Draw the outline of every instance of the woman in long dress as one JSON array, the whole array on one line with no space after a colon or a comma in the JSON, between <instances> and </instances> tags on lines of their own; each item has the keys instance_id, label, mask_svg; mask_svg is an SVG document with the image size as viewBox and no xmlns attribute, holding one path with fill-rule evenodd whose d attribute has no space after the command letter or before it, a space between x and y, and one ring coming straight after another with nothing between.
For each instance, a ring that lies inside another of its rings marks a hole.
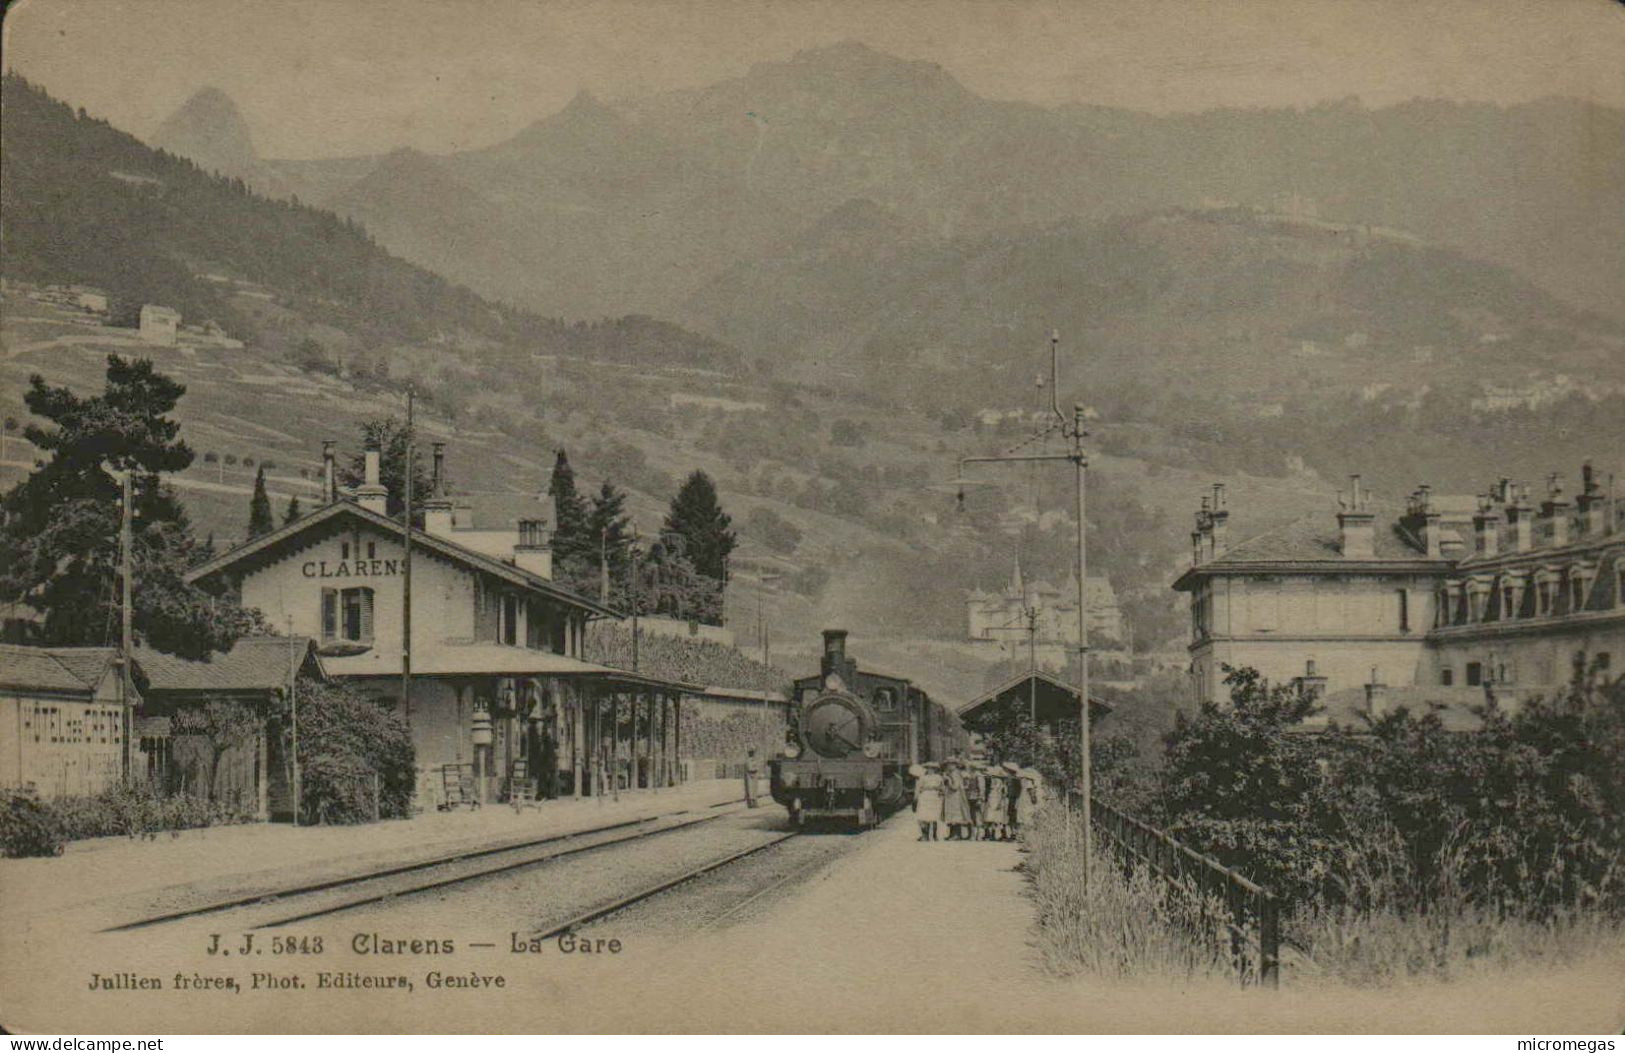
<instances>
[{"instance_id":1,"label":"woman in long dress","mask_svg":"<svg viewBox=\"0 0 1625 1053\"><path fill-rule=\"evenodd\" d=\"M1015 840L1019 835L1021 819L1019 808L1019 803L1022 793L1022 784L1019 774L1019 766L1012 762L1007 762L1003 765L1004 773L1003 780L1007 805L1003 840Z\"/></svg>"},{"instance_id":2,"label":"woman in long dress","mask_svg":"<svg viewBox=\"0 0 1625 1053\"><path fill-rule=\"evenodd\" d=\"M1007 808L1005 789L1005 781L1002 770L995 768L988 768L983 775L986 794L983 811L983 835L986 840L997 840L1002 837Z\"/></svg>"},{"instance_id":3,"label":"woman in long dress","mask_svg":"<svg viewBox=\"0 0 1625 1053\"><path fill-rule=\"evenodd\" d=\"M1032 822L1037 807L1038 777L1036 772L1029 770L1022 770L1016 782L1018 789L1015 811L1018 824L1024 828Z\"/></svg>"},{"instance_id":4,"label":"woman in long dress","mask_svg":"<svg viewBox=\"0 0 1625 1053\"><path fill-rule=\"evenodd\" d=\"M915 785L914 808L920 831L919 841L938 840L938 828L943 812L943 779L935 762L924 765L925 773L918 778Z\"/></svg>"},{"instance_id":5,"label":"woman in long dress","mask_svg":"<svg viewBox=\"0 0 1625 1053\"><path fill-rule=\"evenodd\" d=\"M969 808L964 786L965 774L958 760L949 759L944 765L943 784L943 810L942 821L948 829L948 840L962 840L965 826L969 821Z\"/></svg>"}]
</instances>

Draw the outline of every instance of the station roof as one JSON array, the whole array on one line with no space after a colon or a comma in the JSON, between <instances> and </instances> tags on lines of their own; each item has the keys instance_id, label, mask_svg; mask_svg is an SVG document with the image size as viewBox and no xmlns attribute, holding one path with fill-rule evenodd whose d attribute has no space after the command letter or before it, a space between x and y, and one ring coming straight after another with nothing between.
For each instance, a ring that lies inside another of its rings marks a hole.
<instances>
[{"instance_id":1,"label":"station roof","mask_svg":"<svg viewBox=\"0 0 1625 1053\"><path fill-rule=\"evenodd\" d=\"M115 648L85 647L50 648L5 644L0 644L0 688L61 694L88 695L93 693L110 667L116 663L119 654Z\"/></svg>"},{"instance_id":2,"label":"station roof","mask_svg":"<svg viewBox=\"0 0 1625 1053\"><path fill-rule=\"evenodd\" d=\"M325 676L322 659L315 653L314 641L307 637L264 636L242 638L231 649L200 660L190 660L140 647L136 649L136 660L152 692L266 692L285 687L296 672L306 671Z\"/></svg>"},{"instance_id":3,"label":"station roof","mask_svg":"<svg viewBox=\"0 0 1625 1053\"><path fill-rule=\"evenodd\" d=\"M259 537L250 540L188 571L187 580L196 582L241 567L260 565L288 557L300 547L301 535L339 519L350 517L384 533L405 537L406 529L400 521L367 509L352 501L342 500L331 503ZM482 571L519 586L602 617L621 618L618 612L504 560L479 552L453 541L413 528L410 535L414 546L471 569Z\"/></svg>"},{"instance_id":4,"label":"station roof","mask_svg":"<svg viewBox=\"0 0 1625 1053\"><path fill-rule=\"evenodd\" d=\"M558 676L650 687L690 694L704 694L709 690L702 686L593 663L546 651L489 643L442 643L415 647L412 656L412 675L429 677L472 676L516 677L537 676ZM321 661L328 674L340 677L399 677L403 671L400 653L373 649L357 655L329 656Z\"/></svg>"},{"instance_id":5,"label":"station roof","mask_svg":"<svg viewBox=\"0 0 1625 1053\"><path fill-rule=\"evenodd\" d=\"M1076 708L1079 688L1045 671L1022 673L1010 678L982 695L959 707L956 712L962 720L975 718L1002 699L1025 695L1030 681L1036 680L1038 689L1051 699L1059 695L1068 699L1072 708ZM1098 697L1091 696L1090 705L1098 720L1099 716L1111 712L1114 707Z\"/></svg>"}]
</instances>

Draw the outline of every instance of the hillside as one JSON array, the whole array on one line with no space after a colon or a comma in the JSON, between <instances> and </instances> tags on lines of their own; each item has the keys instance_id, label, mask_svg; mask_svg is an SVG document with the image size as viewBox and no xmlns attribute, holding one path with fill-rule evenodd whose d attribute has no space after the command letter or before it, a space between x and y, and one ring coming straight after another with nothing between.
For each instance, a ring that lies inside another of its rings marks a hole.
<instances>
[{"instance_id":1,"label":"hillside","mask_svg":"<svg viewBox=\"0 0 1625 1053\"><path fill-rule=\"evenodd\" d=\"M1470 475L1539 469L1524 458L1538 451L1519 439L1539 418L1474 410L1486 389L1571 388L1573 428L1549 436L1537 453L1550 463L1625 448L1625 416L1611 411L1625 395L1625 324L1572 308L1515 273L1396 232L1243 209L1163 211L1096 223L1069 221L986 238L931 239L875 206L847 204L758 260L729 269L689 304L690 323L744 346L762 346L802 378L843 374L898 401L965 420L985 406L1032 406L1033 358L1053 326L1062 332L1077 382L1104 421L1145 424L1131 447L1142 456L1169 464L1212 463L1218 449L1254 473L1280 470L1284 450L1330 477L1360 469L1395 487L1422 476ZM1348 451L1358 449L1370 463L1350 464Z\"/></svg>"},{"instance_id":2,"label":"hillside","mask_svg":"<svg viewBox=\"0 0 1625 1053\"><path fill-rule=\"evenodd\" d=\"M773 256L786 239L850 199L867 199L937 238L980 237L1073 219L1094 221L1172 207L1201 208L1220 202L1255 208L1289 207L1328 220L1409 231L1434 244L1507 266L1577 304L1618 314L1625 277L1625 112L1563 98L1510 107L1425 100L1372 110L1351 101L1277 110L1220 110L1168 117L1100 107L1045 107L982 98L933 64L901 60L849 41L754 66L745 76L694 89L609 101L583 96L498 146L437 159L469 188L511 210L503 251L536 263L524 276L496 273L475 259L458 259L449 274L543 312L579 316L634 310L667 315L730 267ZM377 159L263 162L263 169L305 197L332 208ZM412 209L397 218L402 227L436 222L429 210ZM384 243L410 255L420 244L401 230Z\"/></svg>"},{"instance_id":3,"label":"hillside","mask_svg":"<svg viewBox=\"0 0 1625 1053\"><path fill-rule=\"evenodd\" d=\"M149 302L173 306L192 323L212 318L237 337L291 358L308 339L320 345L330 368L374 370L402 344L433 345L448 356L514 349L565 355L589 354L615 340L616 321L583 328L497 304L384 250L357 221L297 203L258 196L242 178L210 175L193 162L150 148L126 133L52 98L12 73L0 82L5 119L0 128L0 236L5 242L4 275L17 280L88 283L106 290L121 306L120 315ZM652 342L647 321L628 321L659 359L686 366L727 364L737 356L717 343L666 325ZM429 198L411 198L398 188L435 169L419 154L388 158L369 175L386 208L428 207ZM480 252L477 234L497 227L495 216L482 227L454 207L454 194L436 208L427 235L437 243L458 232L454 247ZM225 96L212 92L195 104L181 129L225 122Z\"/></svg>"}]
</instances>

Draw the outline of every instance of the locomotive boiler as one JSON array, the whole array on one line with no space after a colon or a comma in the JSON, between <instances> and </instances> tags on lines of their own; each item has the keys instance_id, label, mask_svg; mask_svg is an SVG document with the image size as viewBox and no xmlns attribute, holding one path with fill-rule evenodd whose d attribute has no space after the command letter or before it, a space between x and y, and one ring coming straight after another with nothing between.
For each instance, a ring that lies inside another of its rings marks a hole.
<instances>
[{"instance_id":1,"label":"locomotive boiler","mask_svg":"<svg viewBox=\"0 0 1625 1053\"><path fill-rule=\"evenodd\" d=\"M795 681L796 715L784 750L769 763L773 799L788 809L792 822L799 826L811 819L833 818L872 828L885 815L909 803L912 786L907 774L910 765L941 758L964 745L966 734L950 714L906 678L862 669L846 654L846 631L826 629L819 674Z\"/></svg>"}]
</instances>

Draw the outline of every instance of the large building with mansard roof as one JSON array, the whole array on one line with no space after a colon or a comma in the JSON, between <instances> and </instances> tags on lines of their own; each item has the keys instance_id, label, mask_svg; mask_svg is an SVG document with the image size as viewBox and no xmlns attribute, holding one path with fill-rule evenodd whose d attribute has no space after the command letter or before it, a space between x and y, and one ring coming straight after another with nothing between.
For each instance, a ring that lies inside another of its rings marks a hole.
<instances>
[{"instance_id":1,"label":"large building with mansard roof","mask_svg":"<svg viewBox=\"0 0 1625 1053\"><path fill-rule=\"evenodd\" d=\"M1346 723L1360 711L1376 714L1395 705L1437 703L1458 711L1483 700L1487 691L1506 704L1559 690L1570 680L1576 658L1616 676L1625 660L1625 504L1612 495L1613 484L1587 464L1572 499L1556 475L1548 478L1543 499L1533 502L1526 487L1504 480L1473 498L1440 496L1423 485L1398 508L1377 502L1354 477L1335 514L1311 516L1232 545L1228 537L1228 511L1222 485L1203 500L1192 536L1192 563L1173 586L1189 594L1191 616L1190 673L1195 699L1224 701L1224 667L1252 666L1276 683L1295 683L1325 699L1328 716Z\"/></svg>"}]
</instances>

